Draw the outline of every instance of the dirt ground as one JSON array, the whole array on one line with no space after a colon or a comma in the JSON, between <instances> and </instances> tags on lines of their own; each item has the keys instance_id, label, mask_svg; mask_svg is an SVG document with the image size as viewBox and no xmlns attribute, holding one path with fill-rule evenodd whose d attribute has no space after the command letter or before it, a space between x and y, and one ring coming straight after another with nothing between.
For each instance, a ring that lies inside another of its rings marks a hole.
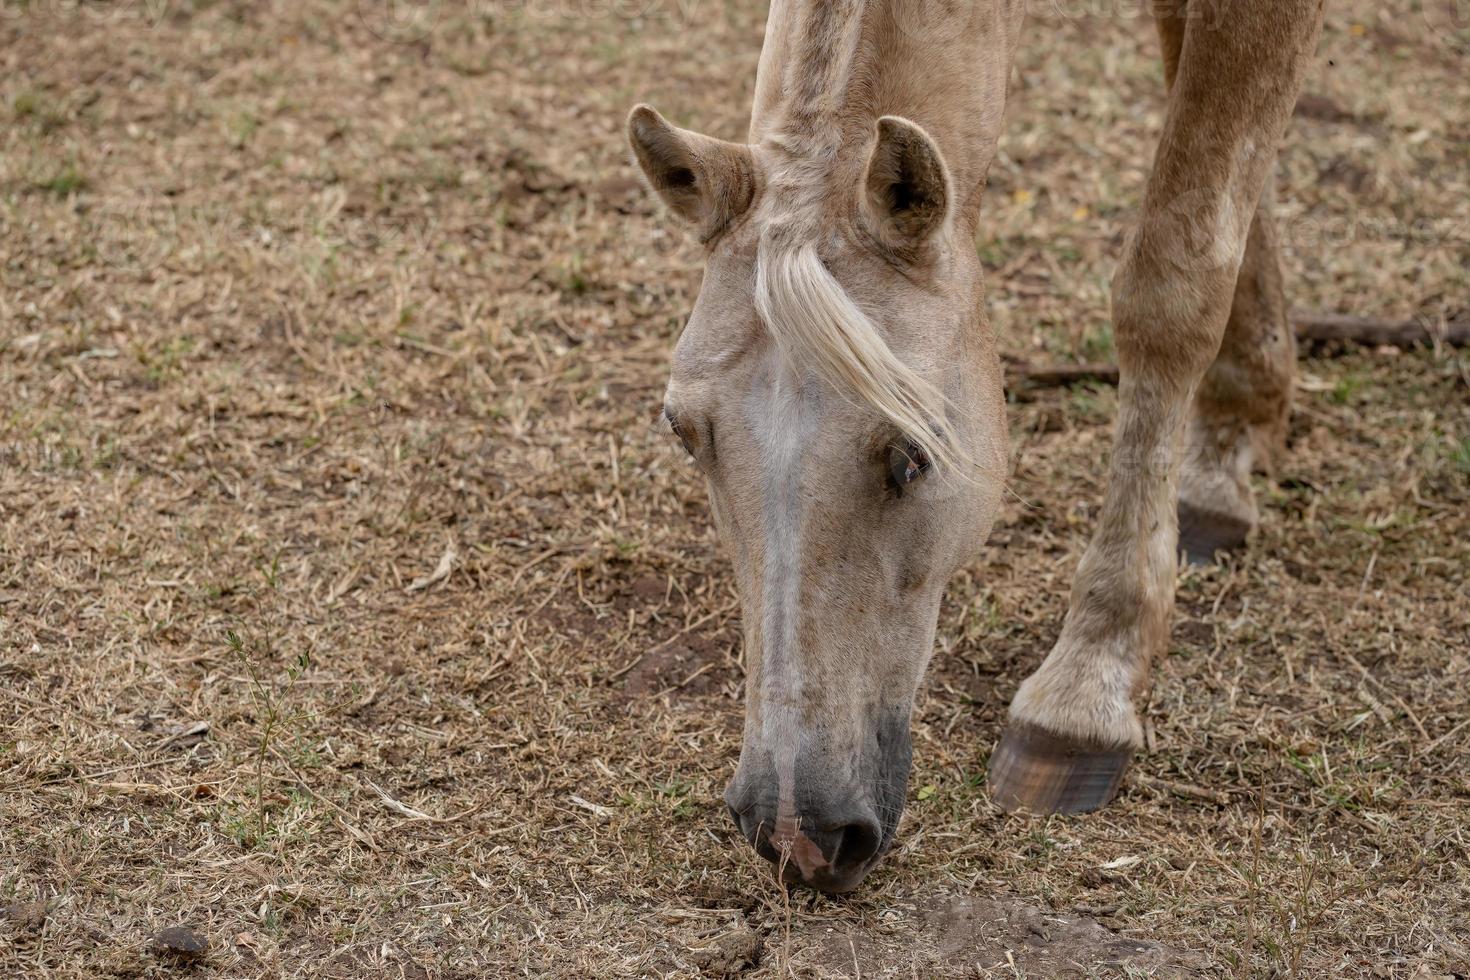
<instances>
[{"instance_id":1,"label":"dirt ground","mask_svg":"<svg viewBox=\"0 0 1470 980\"><path fill-rule=\"evenodd\" d=\"M1470 366L1463 351L1322 351L1302 361L1290 459L1258 487L1265 519L1247 554L1181 577L1178 621L1145 711L1149 743L1114 806L1091 816L1045 819L1001 814L987 799L983 773L1009 697L1050 646L1100 500L1115 394L1099 385L1016 393L1011 410L1015 471L991 548L951 583L935 662L914 718L916 766L898 848L858 893L841 901L782 891L729 824L719 798L738 753L742 672L736 600L698 480L653 424L671 346L699 282L699 251L640 193L620 138L623 114L643 98L683 124L738 139L746 119L765 9L757 0L427 0L423 3L2 0L0 41L0 977L66 977L1145 976L1466 977L1470 968ZM1281 160L1279 211L1295 307L1386 317L1464 315L1470 290L1470 23L1453 0L1333 1L1318 61ZM1111 359L1106 286L1159 130L1163 99L1150 21L1126 0L1034 2L983 226L992 316L1007 355L1045 363Z\"/></svg>"}]
</instances>

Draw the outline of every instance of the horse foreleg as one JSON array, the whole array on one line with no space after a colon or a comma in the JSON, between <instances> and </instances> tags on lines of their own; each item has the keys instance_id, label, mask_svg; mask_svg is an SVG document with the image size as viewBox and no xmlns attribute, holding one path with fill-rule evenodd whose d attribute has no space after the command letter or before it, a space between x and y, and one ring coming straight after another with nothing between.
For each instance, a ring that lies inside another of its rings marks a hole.
<instances>
[{"instance_id":1,"label":"horse foreleg","mask_svg":"<svg viewBox=\"0 0 1470 980\"><path fill-rule=\"evenodd\" d=\"M1142 732L1132 699L1148 684L1150 663L1166 644L1173 599L1178 533L1176 506L1182 443L1201 383L1222 348L1258 203L1320 31L1323 10L1316 0L1196 0L1175 8L1184 23L1165 125L1137 227L1130 238L1113 284L1113 322L1120 367L1120 409L1108 487L1096 531L1077 571L1061 636L1038 670L1021 685L1010 707L1010 722L991 761L991 789L1001 806L1065 812L1092 809L1110 800Z\"/></svg>"}]
</instances>

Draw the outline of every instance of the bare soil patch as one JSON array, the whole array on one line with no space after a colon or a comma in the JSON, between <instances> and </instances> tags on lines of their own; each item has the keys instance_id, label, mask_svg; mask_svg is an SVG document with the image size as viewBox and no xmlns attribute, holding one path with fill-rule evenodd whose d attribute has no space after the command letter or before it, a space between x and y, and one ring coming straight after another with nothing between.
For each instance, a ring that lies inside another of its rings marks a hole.
<instances>
[{"instance_id":1,"label":"bare soil patch","mask_svg":"<svg viewBox=\"0 0 1470 980\"><path fill-rule=\"evenodd\" d=\"M1203 958L1158 942L1125 936L1088 916L1058 912L1009 897L987 898L967 896L938 902L909 916L896 917L874 928L835 931L816 924L792 933L791 947L805 947L791 959L830 976L905 977L916 975L954 978L996 975L1078 978L1113 973L1155 976L1195 976L1207 966Z\"/></svg>"}]
</instances>

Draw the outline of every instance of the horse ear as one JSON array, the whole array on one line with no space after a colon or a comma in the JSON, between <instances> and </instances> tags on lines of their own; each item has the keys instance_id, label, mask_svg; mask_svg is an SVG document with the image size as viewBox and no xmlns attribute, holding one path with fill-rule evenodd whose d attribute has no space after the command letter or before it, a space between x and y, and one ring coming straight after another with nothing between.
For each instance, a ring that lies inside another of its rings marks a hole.
<instances>
[{"instance_id":1,"label":"horse ear","mask_svg":"<svg viewBox=\"0 0 1470 980\"><path fill-rule=\"evenodd\" d=\"M912 245L922 242L942 227L949 215L952 195L947 169L937 146L929 135L915 123L897 116L883 116L877 122L877 141L867 165L864 177L865 211L879 238Z\"/></svg>"},{"instance_id":2,"label":"horse ear","mask_svg":"<svg viewBox=\"0 0 1470 980\"><path fill-rule=\"evenodd\" d=\"M628 138L638 162L652 188L674 213L697 228L701 241L708 241L749 207L755 191L755 168L749 146L722 141L673 126L651 107L639 104L628 118Z\"/></svg>"}]
</instances>

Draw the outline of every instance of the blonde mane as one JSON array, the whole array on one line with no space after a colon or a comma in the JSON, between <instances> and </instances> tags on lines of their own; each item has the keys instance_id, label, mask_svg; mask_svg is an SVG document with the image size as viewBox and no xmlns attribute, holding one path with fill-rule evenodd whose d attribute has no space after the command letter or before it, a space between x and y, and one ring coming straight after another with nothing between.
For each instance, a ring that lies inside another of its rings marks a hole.
<instances>
[{"instance_id":1,"label":"blonde mane","mask_svg":"<svg viewBox=\"0 0 1470 980\"><path fill-rule=\"evenodd\" d=\"M777 244L771 236L761 236L756 265L755 304L762 321L792 364L810 368L839 392L854 397L889 420L937 465L953 471L965 471L973 459L955 437L955 426L948 419L950 402L939 390L896 356L873 322L832 276L810 243L791 245Z\"/></svg>"}]
</instances>

